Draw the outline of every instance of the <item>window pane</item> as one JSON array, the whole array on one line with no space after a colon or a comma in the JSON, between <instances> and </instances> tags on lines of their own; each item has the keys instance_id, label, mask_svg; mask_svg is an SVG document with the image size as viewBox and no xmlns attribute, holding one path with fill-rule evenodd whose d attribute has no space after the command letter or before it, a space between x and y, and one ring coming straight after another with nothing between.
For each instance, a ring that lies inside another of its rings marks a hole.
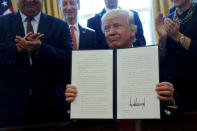
<instances>
[{"instance_id":1,"label":"window pane","mask_svg":"<svg viewBox=\"0 0 197 131\"><path fill-rule=\"evenodd\" d=\"M148 8L150 7L150 0L119 0L119 6L124 8L131 9Z\"/></svg>"}]
</instances>

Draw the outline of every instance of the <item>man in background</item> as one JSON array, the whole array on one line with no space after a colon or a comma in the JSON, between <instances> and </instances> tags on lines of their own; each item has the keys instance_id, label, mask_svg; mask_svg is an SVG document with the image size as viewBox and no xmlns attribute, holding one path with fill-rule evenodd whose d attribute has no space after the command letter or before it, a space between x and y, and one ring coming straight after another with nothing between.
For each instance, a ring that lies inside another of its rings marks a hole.
<instances>
[{"instance_id":1,"label":"man in background","mask_svg":"<svg viewBox=\"0 0 197 131\"><path fill-rule=\"evenodd\" d=\"M96 33L97 37L97 40L98 44L103 44L101 45L106 47L104 48L109 48L106 43L105 37L101 29L101 19L104 14L109 11L113 9L115 9L119 8L118 5L118 0L104 0L105 4L105 7L101 12L97 14L93 17L89 19L88 18L87 26L90 28L94 29ZM142 24L138 15L138 13L133 10L129 10L134 13L134 23L135 23L137 27L137 31L135 37L135 41L133 42L133 46L145 46L146 44L146 43L143 32Z\"/></svg>"},{"instance_id":2,"label":"man in background","mask_svg":"<svg viewBox=\"0 0 197 131\"><path fill-rule=\"evenodd\" d=\"M0 16L0 88L0 127L9 126L14 126L28 124L36 124L60 121L65 120L65 104L64 89L60 87L62 81L66 81L70 74L67 73L60 77L60 72L64 71L69 73L70 67L72 43L70 32L67 24L61 20L45 14L41 12L43 5L43 0L17 0L17 3L19 10L18 12L9 14L4 16ZM61 82L59 78L63 79Z\"/></svg>"},{"instance_id":3,"label":"man in background","mask_svg":"<svg viewBox=\"0 0 197 131\"><path fill-rule=\"evenodd\" d=\"M78 11L80 8L80 0L60 0L58 1L60 9L64 17L64 19L69 25L71 31L74 48L75 49L80 49L78 50L85 49L93 49L100 48L97 45L97 41L95 31L94 31L91 29L85 28L80 25L78 21Z\"/></svg>"},{"instance_id":4,"label":"man in background","mask_svg":"<svg viewBox=\"0 0 197 131\"><path fill-rule=\"evenodd\" d=\"M169 10L168 15L173 14L171 13L175 13L176 9L175 5L174 7L173 5ZM189 0L192 2L197 3L197 0Z\"/></svg>"}]
</instances>

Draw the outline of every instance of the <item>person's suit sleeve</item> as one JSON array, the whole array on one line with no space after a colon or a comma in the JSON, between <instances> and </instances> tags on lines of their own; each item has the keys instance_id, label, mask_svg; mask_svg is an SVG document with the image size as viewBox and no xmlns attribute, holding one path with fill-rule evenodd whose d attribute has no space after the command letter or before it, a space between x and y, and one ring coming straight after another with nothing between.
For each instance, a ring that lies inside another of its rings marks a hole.
<instances>
[{"instance_id":1,"label":"person's suit sleeve","mask_svg":"<svg viewBox=\"0 0 197 131\"><path fill-rule=\"evenodd\" d=\"M87 27L88 27L96 31L95 22L94 21L95 17L88 19L87 23Z\"/></svg>"},{"instance_id":2,"label":"person's suit sleeve","mask_svg":"<svg viewBox=\"0 0 197 131\"><path fill-rule=\"evenodd\" d=\"M137 12L134 12L134 22L135 20L134 24L135 23L137 27L136 37L136 41L132 44L134 44L134 46L145 46L146 45L146 41L144 35L143 29L141 21Z\"/></svg>"},{"instance_id":3,"label":"person's suit sleeve","mask_svg":"<svg viewBox=\"0 0 197 131\"><path fill-rule=\"evenodd\" d=\"M56 25L58 26L57 29L52 32L54 36L53 36L57 43L51 43L55 41L45 40L41 40L42 42L39 52L39 59L44 62L46 62L52 65L64 65L69 63L71 58L72 44L72 39L71 37L69 28L67 24L65 23L57 23Z\"/></svg>"},{"instance_id":4,"label":"person's suit sleeve","mask_svg":"<svg viewBox=\"0 0 197 131\"><path fill-rule=\"evenodd\" d=\"M101 20L101 16L100 18L99 15L95 15L95 16L89 19L88 18L87 26L92 29L95 30L96 37L98 45L97 48L102 49L109 49L109 48L106 42L105 37L101 30L101 22L100 24Z\"/></svg>"},{"instance_id":5,"label":"person's suit sleeve","mask_svg":"<svg viewBox=\"0 0 197 131\"><path fill-rule=\"evenodd\" d=\"M91 39L92 43L92 49L100 49L101 48L98 43L97 40L95 31L92 31L91 35L92 41Z\"/></svg>"},{"instance_id":6,"label":"person's suit sleeve","mask_svg":"<svg viewBox=\"0 0 197 131\"><path fill-rule=\"evenodd\" d=\"M191 39L191 41L190 45L189 50L188 50L192 57L196 59L197 59L197 51L196 53L197 49L197 43L196 45L197 41L197 40Z\"/></svg>"},{"instance_id":7,"label":"person's suit sleeve","mask_svg":"<svg viewBox=\"0 0 197 131\"><path fill-rule=\"evenodd\" d=\"M7 27L7 25L4 25L8 22L4 21L4 19L1 19L0 24L0 63L3 64L13 64L15 63L16 55L17 47L16 49L16 44L14 42L14 37L13 40L10 40L6 39L6 35L8 31L5 27Z\"/></svg>"}]
</instances>

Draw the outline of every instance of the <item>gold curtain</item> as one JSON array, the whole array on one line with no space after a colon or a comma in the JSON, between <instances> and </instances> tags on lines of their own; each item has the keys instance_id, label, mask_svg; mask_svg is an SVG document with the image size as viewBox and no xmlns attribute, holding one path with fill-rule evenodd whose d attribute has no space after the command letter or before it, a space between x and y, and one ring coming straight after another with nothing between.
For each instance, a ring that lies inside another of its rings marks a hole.
<instances>
[{"instance_id":1,"label":"gold curtain","mask_svg":"<svg viewBox=\"0 0 197 131\"><path fill-rule=\"evenodd\" d=\"M59 18L63 18L59 9L58 4L58 0L44 0L43 7L43 12L49 15L51 15ZM17 9L17 7L16 0L12 0L13 8L14 6L14 11L18 10Z\"/></svg>"},{"instance_id":2,"label":"gold curtain","mask_svg":"<svg viewBox=\"0 0 197 131\"><path fill-rule=\"evenodd\" d=\"M171 0L152 0L153 12L153 21L154 27L153 25L155 33L155 39L157 40L155 40L158 44L158 35L155 29L155 20L159 12L163 13L164 16L167 16L168 14L169 8L172 7L172 3Z\"/></svg>"},{"instance_id":3,"label":"gold curtain","mask_svg":"<svg viewBox=\"0 0 197 131\"><path fill-rule=\"evenodd\" d=\"M13 8L14 6L14 11L18 10L17 9L17 7L16 0L11 0L12 2Z\"/></svg>"}]
</instances>

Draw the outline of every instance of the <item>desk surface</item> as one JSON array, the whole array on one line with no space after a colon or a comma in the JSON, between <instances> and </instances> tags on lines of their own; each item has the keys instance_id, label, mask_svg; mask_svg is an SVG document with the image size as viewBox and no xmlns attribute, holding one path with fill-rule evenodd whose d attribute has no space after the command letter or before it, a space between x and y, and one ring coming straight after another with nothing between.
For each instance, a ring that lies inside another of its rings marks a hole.
<instances>
[{"instance_id":1,"label":"desk surface","mask_svg":"<svg viewBox=\"0 0 197 131\"><path fill-rule=\"evenodd\" d=\"M24 126L14 127L4 128L0 128L0 131L22 131L20 130L27 131L80 131L108 131L127 131L131 129L131 124L127 124L129 123L133 123L135 121L133 120L85 120L81 122L72 122L52 123L38 125ZM176 118L163 120L140 120L140 125L138 122L138 127L136 131L197 131L197 112L193 112L191 113L185 113ZM120 122L120 121L125 124L121 125L120 126Z\"/></svg>"}]
</instances>

